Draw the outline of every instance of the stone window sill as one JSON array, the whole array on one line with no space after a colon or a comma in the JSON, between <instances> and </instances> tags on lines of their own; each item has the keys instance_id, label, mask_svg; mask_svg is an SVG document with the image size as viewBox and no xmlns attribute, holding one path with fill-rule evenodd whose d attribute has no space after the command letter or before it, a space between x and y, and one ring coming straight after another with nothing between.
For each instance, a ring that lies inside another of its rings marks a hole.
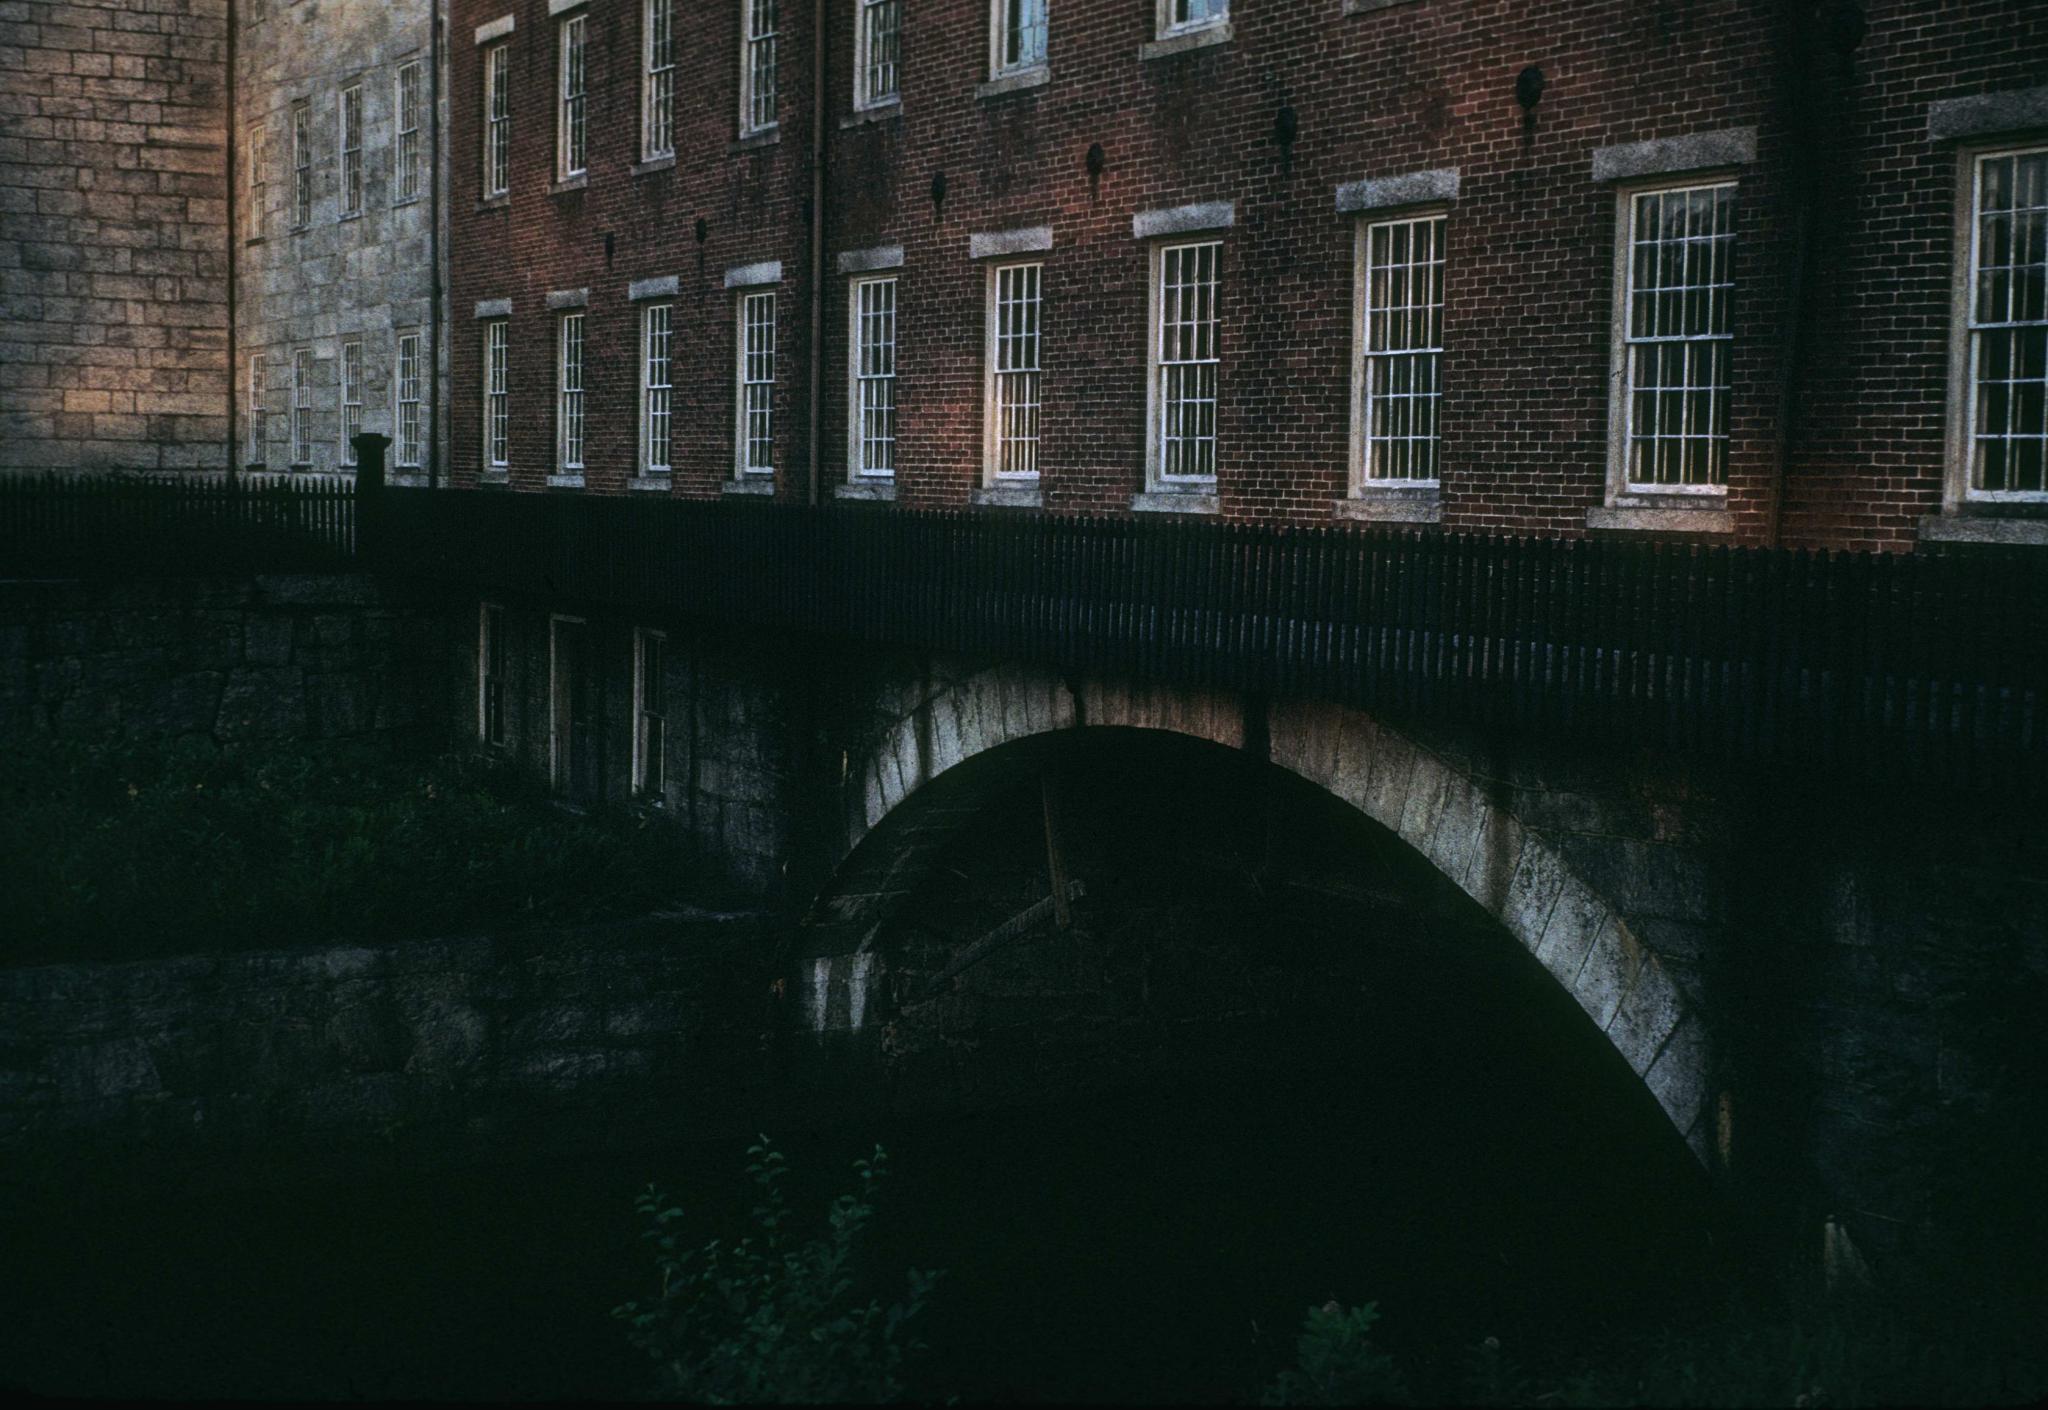
<instances>
[{"instance_id":1,"label":"stone window sill","mask_svg":"<svg viewBox=\"0 0 2048 1410\"><path fill-rule=\"evenodd\" d=\"M676 164L676 156L672 152L659 156L648 158L632 166L629 172L635 177L673 169Z\"/></svg>"},{"instance_id":2,"label":"stone window sill","mask_svg":"<svg viewBox=\"0 0 2048 1410\"><path fill-rule=\"evenodd\" d=\"M1927 515L1920 519L1917 536L1922 543L1961 543L2015 545L2048 545L2048 518L2016 517L1967 512Z\"/></svg>"},{"instance_id":3,"label":"stone window sill","mask_svg":"<svg viewBox=\"0 0 2048 1410\"><path fill-rule=\"evenodd\" d=\"M396 198L391 202L392 209L399 209L420 204L424 199L424 195L416 195L408 197Z\"/></svg>"},{"instance_id":4,"label":"stone window sill","mask_svg":"<svg viewBox=\"0 0 2048 1410\"><path fill-rule=\"evenodd\" d=\"M552 489L581 489L585 487L585 476L579 472L571 473L552 473L547 476L547 486Z\"/></svg>"},{"instance_id":5,"label":"stone window sill","mask_svg":"<svg viewBox=\"0 0 2048 1410\"><path fill-rule=\"evenodd\" d=\"M1166 36L1143 44L1139 52L1140 62L1164 58L1196 50L1227 44L1233 39L1234 29L1230 22L1222 22L1194 31Z\"/></svg>"},{"instance_id":6,"label":"stone window sill","mask_svg":"<svg viewBox=\"0 0 2048 1410\"><path fill-rule=\"evenodd\" d=\"M345 211L338 214L337 223L344 223L361 219L364 213L360 210L354 211Z\"/></svg>"},{"instance_id":7,"label":"stone window sill","mask_svg":"<svg viewBox=\"0 0 2048 1410\"><path fill-rule=\"evenodd\" d=\"M1152 513L1201 514L1213 515L1219 513L1218 495L1212 490L1175 490L1142 491L1132 496L1130 507L1133 512Z\"/></svg>"},{"instance_id":8,"label":"stone window sill","mask_svg":"<svg viewBox=\"0 0 2048 1410\"><path fill-rule=\"evenodd\" d=\"M672 480L671 475L658 473L632 476L626 482L626 488L630 491L656 493L666 493L670 491Z\"/></svg>"},{"instance_id":9,"label":"stone window sill","mask_svg":"<svg viewBox=\"0 0 2048 1410\"><path fill-rule=\"evenodd\" d=\"M254 235L246 238L244 242L246 246L257 246L266 243L266 238L261 235Z\"/></svg>"},{"instance_id":10,"label":"stone window sill","mask_svg":"<svg viewBox=\"0 0 2048 1410\"><path fill-rule=\"evenodd\" d=\"M742 135L728 146L729 155L743 152L760 149L778 144L780 140L779 126L772 125L746 134Z\"/></svg>"},{"instance_id":11,"label":"stone window sill","mask_svg":"<svg viewBox=\"0 0 2048 1410\"><path fill-rule=\"evenodd\" d=\"M391 471L387 477L387 484L401 488L428 488L428 478L422 471L415 469L404 469Z\"/></svg>"},{"instance_id":12,"label":"stone window sill","mask_svg":"<svg viewBox=\"0 0 2048 1410\"><path fill-rule=\"evenodd\" d=\"M1020 92L1030 91L1047 85L1050 80L1049 67L1042 65L998 75L977 86L976 97L981 100L989 100Z\"/></svg>"},{"instance_id":13,"label":"stone window sill","mask_svg":"<svg viewBox=\"0 0 2048 1410\"><path fill-rule=\"evenodd\" d=\"M1437 524L1441 522L1442 508L1436 489L1411 490L1368 490L1334 502L1333 511L1336 518L1363 522L1405 524Z\"/></svg>"},{"instance_id":14,"label":"stone window sill","mask_svg":"<svg viewBox=\"0 0 2048 1410\"><path fill-rule=\"evenodd\" d=\"M1659 533L1727 536L1734 532L1733 514L1717 501L1711 504L1646 506L1597 506L1586 511L1587 529L1598 532Z\"/></svg>"},{"instance_id":15,"label":"stone window sill","mask_svg":"<svg viewBox=\"0 0 2048 1410\"><path fill-rule=\"evenodd\" d=\"M480 485L486 487L509 487L509 469L499 468L480 471L479 478Z\"/></svg>"},{"instance_id":16,"label":"stone window sill","mask_svg":"<svg viewBox=\"0 0 2048 1410\"><path fill-rule=\"evenodd\" d=\"M855 501L893 502L897 495L897 487L892 480L868 480L835 485L833 491L835 499Z\"/></svg>"},{"instance_id":17,"label":"stone window sill","mask_svg":"<svg viewBox=\"0 0 2048 1410\"><path fill-rule=\"evenodd\" d=\"M772 496L774 492L774 480L772 474L750 473L746 479L727 480L722 486L722 493L726 495L743 496Z\"/></svg>"},{"instance_id":18,"label":"stone window sill","mask_svg":"<svg viewBox=\"0 0 2048 1410\"><path fill-rule=\"evenodd\" d=\"M970 494L970 505L983 508L1038 509L1044 507L1041 487L1034 483L1006 483L973 489Z\"/></svg>"},{"instance_id":19,"label":"stone window sill","mask_svg":"<svg viewBox=\"0 0 2048 1410\"><path fill-rule=\"evenodd\" d=\"M511 203L509 192L479 199L475 208L478 213L492 210L509 209Z\"/></svg>"},{"instance_id":20,"label":"stone window sill","mask_svg":"<svg viewBox=\"0 0 2048 1410\"><path fill-rule=\"evenodd\" d=\"M870 107L858 109L839 118L838 125L842 130L855 128L867 124L882 122L900 118L902 110L900 99L893 99Z\"/></svg>"},{"instance_id":21,"label":"stone window sill","mask_svg":"<svg viewBox=\"0 0 2048 1410\"><path fill-rule=\"evenodd\" d=\"M589 182L588 171L558 180L551 185L550 192L556 195L587 189Z\"/></svg>"}]
</instances>

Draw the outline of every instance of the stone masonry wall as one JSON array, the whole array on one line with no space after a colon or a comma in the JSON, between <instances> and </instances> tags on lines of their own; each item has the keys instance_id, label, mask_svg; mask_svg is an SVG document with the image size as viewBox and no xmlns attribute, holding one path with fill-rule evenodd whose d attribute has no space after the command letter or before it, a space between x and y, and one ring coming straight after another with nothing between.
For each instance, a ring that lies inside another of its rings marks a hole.
<instances>
[{"instance_id":1,"label":"stone masonry wall","mask_svg":"<svg viewBox=\"0 0 2048 1410\"><path fill-rule=\"evenodd\" d=\"M49 3L0 3L0 466L158 470L220 465L227 435L226 0L65 0Z\"/></svg>"},{"instance_id":2,"label":"stone masonry wall","mask_svg":"<svg viewBox=\"0 0 2048 1410\"><path fill-rule=\"evenodd\" d=\"M18 732L72 737L209 738L224 745L257 740L322 740L406 731L434 715L425 703L442 684L422 665L439 628L433 609L360 577L333 576L99 584L19 583L0 585L0 736Z\"/></svg>"}]
</instances>

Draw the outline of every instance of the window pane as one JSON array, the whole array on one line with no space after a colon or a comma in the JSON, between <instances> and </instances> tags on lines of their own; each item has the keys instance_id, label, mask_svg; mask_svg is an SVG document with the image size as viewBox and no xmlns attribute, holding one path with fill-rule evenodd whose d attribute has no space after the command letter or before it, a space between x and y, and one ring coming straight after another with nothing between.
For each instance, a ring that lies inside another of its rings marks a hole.
<instances>
[{"instance_id":1,"label":"window pane","mask_svg":"<svg viewBox=\"0 0 2048 1410\"><path fill-rule=\"evenodd\" d=\"M1217 272L1221 246L1212 243L1164 248L1159 254L1158 406L1159 474L1164 478L1210 478L1215 475L1217 375L1218 371Z\"/></svg>"},{"instance_id":2,"label":"window pane","mask_svg":"<svg viewBox=\"0 0 2048 1410\"><path fill-rule=\"evenodd\" d=\"M1723 184L1638 194L1631 199L1629 283L1625 291L1629 424L1628 481L1641 486L1710 486L1725 483L1730 350L1734 185Z\"/></svg>"},{"instance_id":3,"label":"window pane","mask_svg":"<svg viewBox=\"0 0 2048 1410\"><path fill-rule=\"evenodd\" d=\"M1035 476L1038 472L1040 400L1040 289L1043 266L1034 264L999 268L994 272L992 386L993 469L998 476Z\"/></svg>"},{"instance_id":4,"label":"window pane","mask_svg":"<svg viewBox=\"0 0 2048 1410\"><path fill-rule=\"evenodd\" d=\"M1974 383L1970 435L1971 488L1980 492L2037 494L2044 490L2044 456L2048 456L2048 263L2048 149L1979 158L1976 173L1976 221L1970 335Z\"/></svg>"},{"instance_id":5,"label":"window pane","mask_svg":"<svg viewBox=\"0 0 2048 1410\"><path fill-rule=\"evenodd\" d=\"M1377 224L1367 230L1366 296L1362 370L1365 477L1372 481L1433 480L1437 478L1437 422L1445 219L1441 215Z\"/></svg>"}]
</instances>

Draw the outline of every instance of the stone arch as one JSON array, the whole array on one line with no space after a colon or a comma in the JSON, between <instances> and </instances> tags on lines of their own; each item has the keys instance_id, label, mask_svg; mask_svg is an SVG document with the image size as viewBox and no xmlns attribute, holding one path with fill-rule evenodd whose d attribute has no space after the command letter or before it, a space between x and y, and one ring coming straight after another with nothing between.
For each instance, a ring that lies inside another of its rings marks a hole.
<instances>
[{"instance_id":1,"label":"stone arch","mask_svg":"<svg viewBox=\"0 0 2048 1410\"><path fill-rule=\"evenodd\" d=\"M1615 905L1589 885L1541 833L1523 825L1486 781L1360 710L1316 702L1274 702L1249 729L1244 700L1226 693L1086 679L1069 682L1044 672L1006 664L944 684L903 713L864 759L848 761L846 823L841 865L810 911L808 925L840 934L813 963L811 1002L821 1028L835 993L853 988L838 1004L849 1016L863 1009L869 940L890 904L917 886L933 853L976 808L982 794L950 788L958 765L1002 749L1015 769L1031 769L1060 732L1083 725L1164 731L1239 749L1260 725L1269 762L1316 785L1401 838L1496 920L1549 971L1640 1078L1703 1165L1711 1163L1710 1044L1705 1018Z\"/></svg>"}]
</instances>

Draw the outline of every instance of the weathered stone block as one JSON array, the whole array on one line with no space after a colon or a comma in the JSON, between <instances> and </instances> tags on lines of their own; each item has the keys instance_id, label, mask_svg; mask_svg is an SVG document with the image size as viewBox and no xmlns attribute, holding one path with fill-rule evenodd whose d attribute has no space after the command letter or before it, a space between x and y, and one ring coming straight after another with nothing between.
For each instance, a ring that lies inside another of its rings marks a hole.
<instances>
[{"instance_id":1,"label":"weathered stone block","mask_svg":"<svg viewBox=\"0 0 2048 1410\"><path fill-rule=\"evenodd\" d=\"M304 738L308 724L302 672L296 667L273 668L241 668L228 675L213 732L223 740Z\"/></svg>"}]
</instances>

